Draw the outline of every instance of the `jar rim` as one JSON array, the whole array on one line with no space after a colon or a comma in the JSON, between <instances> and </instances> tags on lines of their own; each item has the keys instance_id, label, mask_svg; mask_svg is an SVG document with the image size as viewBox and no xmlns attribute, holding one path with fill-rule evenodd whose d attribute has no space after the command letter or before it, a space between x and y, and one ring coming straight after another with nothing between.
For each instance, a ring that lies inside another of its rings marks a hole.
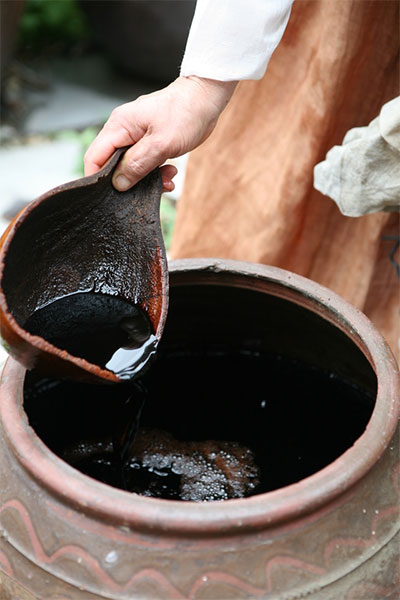
<instances>
[{"instance_id":1,"label":"jar rim","mask_svg":"<svg viewBox=\"0 0 400 600\"><path fill-rule=\"evenodd\" d=\"M205 503L186 502L143 497L107 485L83 475L49 450L30 426L23 408L23 389L25 369L10 357L6 363L2 376L0 399L0 418L3 424L5 440L27 473L66 504L79 508L93 517L134 528L139 531L190 537L194 535L202 537L242 534L267 529L304 516L329 504L348 491L373 467L388 446L396 428L399 412L400 381L397 364L390 349L382 336L366 316L338 295L313 281L280 268L233 260L207 259L183 259L169 262L171 279L178 285L187 284L192 276L212 284L226 285L226 276L236 276L236 287L247 287L242 281L257 283L267 292L308 308L341 329L361 350L375 372L378 382L375 406L366 429L350 448L323 469L297 482L275 490L245 498Z\"/></svg>"}]
</instances>

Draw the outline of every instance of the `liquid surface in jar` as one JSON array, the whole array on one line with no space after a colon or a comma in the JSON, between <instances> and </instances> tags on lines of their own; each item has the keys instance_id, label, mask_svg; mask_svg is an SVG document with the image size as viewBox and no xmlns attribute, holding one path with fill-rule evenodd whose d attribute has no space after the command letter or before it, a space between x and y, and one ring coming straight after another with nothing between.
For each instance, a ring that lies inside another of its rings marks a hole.
<instances>
[{"instance_id":1,"label":"liquid surface in jar","mask_svg":"<svg viewBox=\"0 0 400 600\"><path fill-rule=\"evenodd\" d=\"M231 347L211 349L170 347L160 344L154 361L142 378L115 386L81 384L76 382L35 380L32 372L25 385L25 408L31 425L46 444L65 461L88 476L115 487L146 496L168 499L200 502L217 501L250 496L290 485L322 469L350 448L365 429L374 405L374 396L336 375L286 357L239 350Z\"/></svg>"}]
</instances>

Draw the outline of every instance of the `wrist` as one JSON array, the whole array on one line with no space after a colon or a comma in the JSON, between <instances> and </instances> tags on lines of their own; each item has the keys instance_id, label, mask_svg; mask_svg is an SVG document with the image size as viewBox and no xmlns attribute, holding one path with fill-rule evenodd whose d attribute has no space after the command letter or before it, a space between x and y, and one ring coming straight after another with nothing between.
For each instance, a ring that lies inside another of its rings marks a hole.
<instances>
[{"instance_id":1,"label":"wrist","mask_svg":"<svg viewBox=\"0 0 400 600\"><path fill-rule=\"evenodd\" d=\"M189 81L198 86L199 90L210 100L213 102L220 112L222 112L228 103L233 94L238 83L238 81L225 81L206 78L195 75L190 75L188 76L180 76L178 79Z\"/></svg>"}]
</instances>

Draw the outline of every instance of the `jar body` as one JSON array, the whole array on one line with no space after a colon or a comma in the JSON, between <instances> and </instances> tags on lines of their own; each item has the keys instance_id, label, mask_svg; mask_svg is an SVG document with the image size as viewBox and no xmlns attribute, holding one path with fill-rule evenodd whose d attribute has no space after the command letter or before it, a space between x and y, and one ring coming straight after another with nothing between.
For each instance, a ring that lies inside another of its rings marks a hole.
<instances>
[{"instance_id":1,"label":"jar body","mask_svg":"<svg viewBox=\"0 0 400 600\"><path fill-rule=\"evenodd\" d=\"M288 486L248 498L199 504L134 496L84 476L54 455L30 428L23 406L24 369L10 358L4 370L0 390L0 587L4 598L82 599L183 598L299 598L305 596L327 600L388 597L395 592L398 557L399 442L396 430L399 388L397 367L386 345L364 316L320 286L281 270L232 261L188 260L171 264L171 312L166 332L167 342L174 346L185 336L214 343L251 333L246 339L254 339L257 331L268 332L266 346L304 357L321 368L336 358L340 371L372 387L375 372L378 383L376 403L366 430L349 449L319 472ZM239 309L230 310L230 303L253 316L232 332L232 319ZM189 327L190 314L196 321Z\"/></svg>"}]
</instances>

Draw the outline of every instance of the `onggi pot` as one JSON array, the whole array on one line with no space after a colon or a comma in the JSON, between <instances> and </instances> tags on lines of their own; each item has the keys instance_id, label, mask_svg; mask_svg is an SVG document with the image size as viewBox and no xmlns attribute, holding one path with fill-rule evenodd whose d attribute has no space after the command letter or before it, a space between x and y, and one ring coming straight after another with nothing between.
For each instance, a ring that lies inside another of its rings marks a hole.
<instances>
[{"instance_id":1,"label":"onggi pot","mask_svg":"<svg viewBox=\"0 0 400 600\"><path fill-rule=\"evenodd\" d=\"M144 497L103 484L77 471L51 451L33 428L29 409L24 410L23 397L26 371L10 358L5 366L0 387L0 598L5 599L86 600L98 598L117 599L172 599L317 598L325 600L394 598L398 590L399 530L399 448L396 433L399 410L399 373L388 346L367 318L333 292L295 274L275 268L227 260L189 259L170 263L170 308L162 344L164 348L233 348L241 351L283 357L317 372L329 372L372 399L367 419L353 439L349 438L325 466L280 487L247 497L217 502L193 502ZM308 433L310 446L318 457L320 441L326 436L340 440L353 406L346 406L339 422L335 416L341 401L340 395L325 408L325 397ZM243 428L252 400L252 386L241 408L224 409L220 422L243 418ZM266 444L275 427L284 431L291 418L290 412L277 423L266 423ZM267 366L263 386L267 403L280 389L270 390ZM278 442L270 451L272 464L280 460L282 450ZM173 393L163 399L174 412ZM103 417L93 414L93 428ZM34 418L47 419L45 410ZM192 406L201 415L202 406ZM231 373L239 381L240 373Z\"/></svg>"}]
</instances>

